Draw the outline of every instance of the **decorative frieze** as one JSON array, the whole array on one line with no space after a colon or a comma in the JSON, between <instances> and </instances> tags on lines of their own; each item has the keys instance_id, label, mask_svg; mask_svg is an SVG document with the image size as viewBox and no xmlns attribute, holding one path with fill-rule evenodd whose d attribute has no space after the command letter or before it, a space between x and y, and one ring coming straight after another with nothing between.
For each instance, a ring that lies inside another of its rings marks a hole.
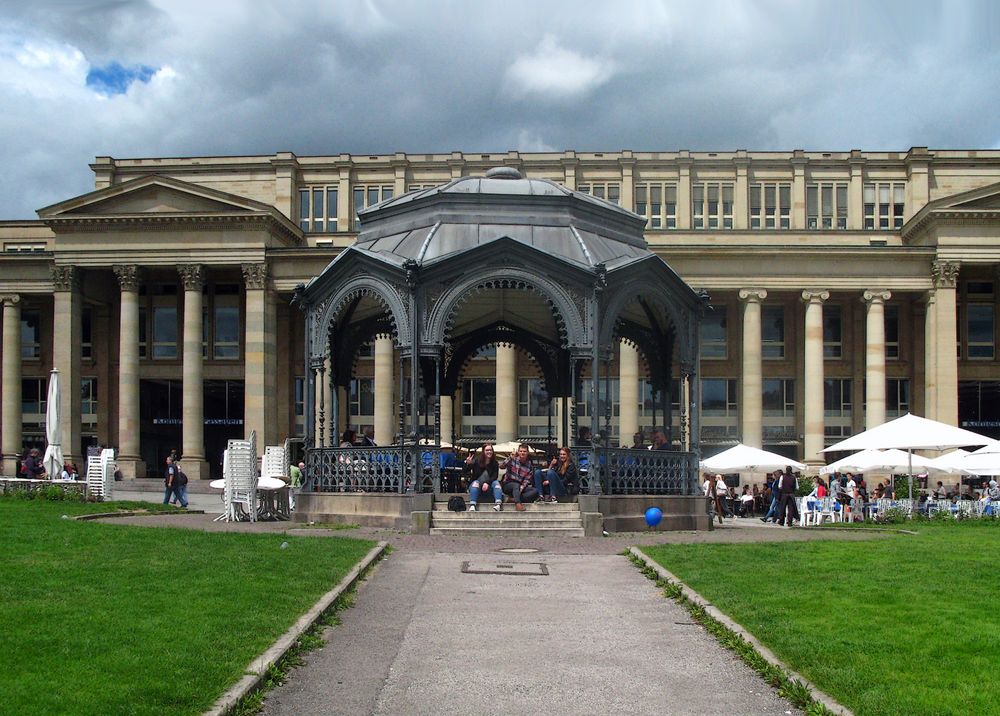
<instances>
[{"instance_id":1,"label":"decorative frieze","mask_svg":"<svg viewBox=\"0 0 1000 716\"><path fill-rule=\"evenodd\" d=\"M141 281L141 270L137 265L131 264L129 265L113 265L112 268L118 280L121 292L137 292Z\"/></svg>"},{"instance_id":2,"label":"decorative frieze","mask_svg":"<svg viewBox=\"0 0 1000 716\"><path fill-rule=\"evenodd\" d=\"M200 291L204 285L205 281L205 277L204 266L200 264L184 264L177 267L185 291Z\"/></svg>"},{"instance_id":3,"label":"decorative frieze","mask_svg":"<svg viewBox=\"0 0 1000 716\"><path fill-rule=\"evenodd\" d=\"M266 263L255 263L251 264L241 264L242 272L246 289L251 290L261 290L266 288L268 273L268 267Z\"/></svg>"}]
</instances>

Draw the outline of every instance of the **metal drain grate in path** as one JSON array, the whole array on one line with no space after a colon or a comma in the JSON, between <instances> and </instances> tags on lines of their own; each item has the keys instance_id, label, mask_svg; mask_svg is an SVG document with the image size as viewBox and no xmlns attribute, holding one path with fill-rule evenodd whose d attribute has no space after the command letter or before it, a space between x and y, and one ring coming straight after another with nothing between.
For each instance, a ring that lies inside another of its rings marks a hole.
<instances>
[{"instance_id":1,"label":"metal drain grate in path","mask_svg":"<svg viewBox=\"0 0 1000 716\"><path fill-rule=\"evenodd\" d=\"M520 562L474 562L464 561L461 571L468 574L495 574L521 576L548 576L549 572L546 564L539 562L524 563Z\"/></svg>"}]
</instances>

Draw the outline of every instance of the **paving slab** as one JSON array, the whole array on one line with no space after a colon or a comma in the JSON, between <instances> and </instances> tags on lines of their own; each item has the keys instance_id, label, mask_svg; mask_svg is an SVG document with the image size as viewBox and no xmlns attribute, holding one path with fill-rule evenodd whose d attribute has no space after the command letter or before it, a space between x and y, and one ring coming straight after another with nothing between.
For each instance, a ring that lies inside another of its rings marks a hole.
<instances>
[{"instance_id":1,"label":"paving slab","mask_svg":"<svg viewBox=\"0 0 1000 716\"><path fill-rule=\"evenodd\" d=\"M736 657L720 645L621 555L483 552L453 553L412 550L394 552L358 590L356 606L341 613L343 624L325 632L326 646L306 656L306 665L291 672L288 682L267 695L262 714L597 714L620 713L679 714L789 714L797 711Z\"/></svg>"}]
</instances>

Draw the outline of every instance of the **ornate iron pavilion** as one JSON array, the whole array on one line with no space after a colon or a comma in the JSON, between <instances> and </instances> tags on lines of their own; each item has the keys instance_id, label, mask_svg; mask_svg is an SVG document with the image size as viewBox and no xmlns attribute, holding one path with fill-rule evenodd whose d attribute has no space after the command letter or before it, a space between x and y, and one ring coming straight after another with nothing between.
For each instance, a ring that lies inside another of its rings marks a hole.
<instances>
[{"instance_id":1,"label":"ornate iron pavilion","mask_svg":"<svg viewBox=\"0 0 1000 716\"><path fill-rule=\"evenodd\" d=\"M590 467L585 487L591 494L692 494L697 484L699 319L708 305L707 295L694 292L662 259L648 249L642 234L646 219L615 205L546 180L524 178L513 168L501 166L480 177L463 177L438 187L408 193L360 211L361 230L356 243L339 254L318 277L296 290L295 301L306 314L306 418L307 471L313 490L418 491L440 488L436 447L417 444L423 426L432 425L433 442L441 443L439 396L454 395L466 364L482 347L505 341L528 353L535 361L548 396L584 407L593 436L610 434L611 409L609 367L620 339L631 342L644 357L664 431L680 450L654 451L612 449L606 444L575 446L580 463ZM399 386L399 434L396 445L361 451L337 448L338 386L348 387L360 347L379 334L392 336L408 394ZM679 375L682 436L670 435L671 382L676 364ZM578 435L577 412L563 409L564 434ZM327 381L333 405L324 405L324 392L315 388ZM582 394L584 375L592 377L588 394Z\"/></svg>"}]
</instances>

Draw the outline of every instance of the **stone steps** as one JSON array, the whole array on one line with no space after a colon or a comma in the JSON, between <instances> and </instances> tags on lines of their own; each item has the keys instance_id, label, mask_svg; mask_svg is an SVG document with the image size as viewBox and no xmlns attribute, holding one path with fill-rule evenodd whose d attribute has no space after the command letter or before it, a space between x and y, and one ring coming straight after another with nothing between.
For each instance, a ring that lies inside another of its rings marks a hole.
<instances>
[{"instance_id":1,"label":"stone steps","mask_svg":"<svg viewBox=\"0 0 1000 716\"><path fill-rule=\"evenodd\" d=\"M503 511L497 512L493 510L492 502L480 502L476 512L452 512L447 509L447 495L435 500L430 517L430 535L441 535L498 538L523 537L584 537L584 530L579 505L575 503L527 503L524 511L517 511L512 503L505 503Z\"/></svg>"}]
</instances>

